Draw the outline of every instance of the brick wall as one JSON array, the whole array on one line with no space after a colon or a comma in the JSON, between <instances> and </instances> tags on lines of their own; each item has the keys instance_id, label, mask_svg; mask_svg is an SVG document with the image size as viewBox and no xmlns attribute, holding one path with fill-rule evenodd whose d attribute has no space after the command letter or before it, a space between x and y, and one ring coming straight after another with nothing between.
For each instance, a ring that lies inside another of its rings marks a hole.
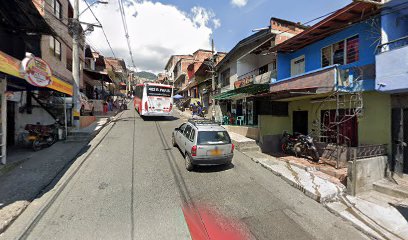
<instances>
[{"instance_id":1,"label":"brick wall","mask_svg":"<svg viewBox=\"0 0 408 240\"><path fill-rule=\"evenodd\" d=\"M295 35L301 33L304 29L298 26L298 24L282 20L272 18L271 21L270 26L271 24L271 30L274 31L274 30L277 31L283 32Z\"/></svg>"}]
</instances>

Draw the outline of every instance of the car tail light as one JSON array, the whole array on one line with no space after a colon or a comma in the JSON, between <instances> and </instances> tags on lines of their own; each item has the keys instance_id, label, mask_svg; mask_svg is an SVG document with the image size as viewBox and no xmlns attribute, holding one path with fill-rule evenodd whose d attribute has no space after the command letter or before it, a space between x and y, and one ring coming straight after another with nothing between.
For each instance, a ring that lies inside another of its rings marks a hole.
<instances>
[{"instance_id":1,"label":"car tail light","mask_svg":"<svg viewBox=\"0 0 408 240\"><path fill-rule=\"evenodd\" d=\"M235 149L235 145L233 144L232 144L231 151L232 154L234 150Z\"/></svg>"},{"instance_id":2,"label":"car tail light","mask_svg":"<svg viewBox=\"0 0 408 240\"><path fill-rule=\"evenodd\" d=\"M197 147L198 146L194 145L191 150L191 154L192 156L196 156L197 154Z\"/></svg>"},{"instance_id":3,"label":"car tail light","mask_svg":"<svg viewBox=\"0 0 408 240\"><path fill-rule=\"evenodd\" d=\"M171 102L170 104L169 111L173 110L172 109L172 105L173 106Z\"/></svg>"},{"instance_id":4,"label":"car tail light","mask_svg":"<svg viewBox=\"0 0 408 240\"><path fill-rule=\"evenodd\" d=\"M148 102L146 100L145 105L145 111L148 111Z\"/></svg>"}]
</instances>

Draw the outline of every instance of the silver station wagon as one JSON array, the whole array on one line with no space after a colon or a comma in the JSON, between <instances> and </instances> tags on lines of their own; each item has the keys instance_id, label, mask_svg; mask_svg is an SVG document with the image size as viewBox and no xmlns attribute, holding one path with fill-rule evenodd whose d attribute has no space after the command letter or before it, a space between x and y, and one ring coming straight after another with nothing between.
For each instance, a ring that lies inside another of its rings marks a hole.
<instances>
[{"instance_id":1,"label":"silver station wagon","mask_svg":"<svg viewBox=\"0 0 408 240\"><path fill-rule=\"evenodd\" d=\"M191 119L184 123L179 127L175 129L172 135L172 144L175 148L177 145L185 157L185 165L187 170L192 171L195 165L226 165L231 164L233 156L234 146L232 143L229 135L225 128L210 120L204 119Z\"/></svg>"}]
</instances>

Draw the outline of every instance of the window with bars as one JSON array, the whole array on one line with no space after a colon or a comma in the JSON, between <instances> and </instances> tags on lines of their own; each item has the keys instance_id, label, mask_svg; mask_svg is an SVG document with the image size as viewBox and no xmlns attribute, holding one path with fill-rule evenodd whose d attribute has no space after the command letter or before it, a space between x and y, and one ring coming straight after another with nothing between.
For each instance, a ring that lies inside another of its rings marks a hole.
<instances>
[{"instance_id":1,"label":"window with bars","mask_svg":"<svg viewBox=\"0 0 408 240\"><path fill-rule=\"evenodd\" d=\"M349 38L346 40L347 58L347 64L358 61L359 59L359 40L358 36L354 36L354 37Z\"/></svg>"},{"instance_id":2,"label":"window with bars","mask_svg":"<svg viewBox=\"0 0 408 240\"><path fill-rule=\"evenodd\" d=\"M52 36L50 36L50 50L52 54L53 55L59 59L60 61L61 59L61 44L57 39Z\"/></svg>"},{"instance_id":3,"label":"window with bars","mask_svg":"<svg viewBox=\"0 0 408 240\"><path fill-rule=\"evenodd\" d=\"M333 44L321 49L321 59L322 67L329 66L335 64L341 64L339 65L349 64L355 62L359 60L359 36L358 35L351 37Z\"/></svg>"}]
</instances>

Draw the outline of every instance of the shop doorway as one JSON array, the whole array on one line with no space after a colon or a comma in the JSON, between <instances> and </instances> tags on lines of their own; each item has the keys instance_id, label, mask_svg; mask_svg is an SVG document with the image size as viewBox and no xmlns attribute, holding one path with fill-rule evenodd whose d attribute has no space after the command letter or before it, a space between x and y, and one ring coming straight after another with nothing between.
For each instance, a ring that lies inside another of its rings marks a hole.
<instances>
[{"instance_id":1,"label":"shop doorway","mask_svg":"<svg viewBox=\"0 0 408 240\"><path fill-rule=\"evenodd\" d=\"M408 174L408 109L394 108L392 111L392 164L394 172Z\"/></svg>"},{"instance_id":2,"label":"shop doorway","mask_svg":"<svg viewBox=\"0 0 408 240\"><path fill-rule=\"evenodd\" d=\"M15 102L9 101L7 101L7 146L13 146L15 143Z\"/></svg>"},{"instance_id":3,"label":"shop doorway","mask_svg":"<svg viewBox=\"0 0 408 240\"><path fill-rule=\"evenodd\" d=\"M242 100L237 100L236 105L236 115L239 116L243 116L243 104Z\"/></svg>"},{"instance_id":4,"label":"shop doorway","mask_svg":"<svg viewBox=\"0 0 408 240\"><path fill-rule=\"evenodd\" d=\"M293 133L300 133L306 135L308 134L308 111L293 111Z\"/></svg>"}]
</instances>

